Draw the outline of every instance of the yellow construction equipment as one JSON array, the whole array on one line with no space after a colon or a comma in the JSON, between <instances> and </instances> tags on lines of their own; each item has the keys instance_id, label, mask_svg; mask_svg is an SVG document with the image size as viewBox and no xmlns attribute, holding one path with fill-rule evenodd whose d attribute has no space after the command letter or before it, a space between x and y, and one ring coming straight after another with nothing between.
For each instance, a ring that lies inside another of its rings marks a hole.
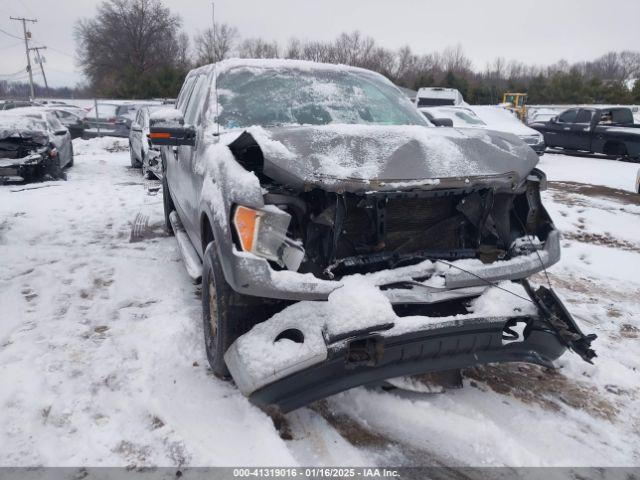
<instances>
[{"instance_id":1,"label":"yellow construction equipment","mask_svg":"<svg viewBox=\"0 0 640 480\"><path fill-rule=\"evenodd\" d=\"M503 100L503 106L511 110L517 114L521 121L526 121L527 107L526 108L527 98L527 93L504 93Z\"/></svg>"}]
</instances>

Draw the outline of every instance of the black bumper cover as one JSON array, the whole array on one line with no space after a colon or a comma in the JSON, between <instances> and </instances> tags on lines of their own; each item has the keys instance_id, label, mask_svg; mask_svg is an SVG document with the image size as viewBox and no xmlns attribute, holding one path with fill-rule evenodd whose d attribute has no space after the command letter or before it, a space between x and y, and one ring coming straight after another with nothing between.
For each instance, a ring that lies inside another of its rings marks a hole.
<instances>
[{"instance_id":1,"label":"black bumper cover","mask_svg":"<svg viewBox=\"0 0 640 480\"><path fill-rule=\"evenodd\" d=\"M285 413L315 401L354 387L378 382L395 377L462 368L488 363L525 362L553 368L553 361L570 348L590 363L595 354L589 347L596 336L583 334L552 290L542 287L534 292L525 280L524 285L540 312L538 317L491 318L461 320L448 322L437 328L393 336L383 336L373 331L345 339L334 340L328 339L329 352L327 360L261 388L250 395L251 402L262 407L275 406ZM504 344L504 337L509 335L509 326L522 321L527 323L522 340Z\"/></svg>"}]
</instances>

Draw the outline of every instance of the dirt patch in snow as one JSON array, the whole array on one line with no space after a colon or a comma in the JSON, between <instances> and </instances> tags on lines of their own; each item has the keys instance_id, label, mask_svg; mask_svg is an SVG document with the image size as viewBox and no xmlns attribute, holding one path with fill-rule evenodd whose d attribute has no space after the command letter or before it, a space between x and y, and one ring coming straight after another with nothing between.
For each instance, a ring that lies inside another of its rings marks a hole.
<instances>
[{"instance_id":1,"label":"dirt patch in snow","mask_svg":"<svg viewBox=\"0 0 640 480\"><path fill-rule=\"evenodd\" d=\"M640 206L640 196L632 192L620 189L612 188L600 185L596 185L573 182L548 182L552 194L555 200L561 203L573 205L582 205L579 199L568 194L575 194L593 197L601 198L623 204Z\"/></svg>"},{"instance_id":2,"label":"dirt patch in snow","mask_svg":"<svg viewBox=\"0 0 640 480\"><path fill-rule=\"evenodd\" d=\"M612 302L636 302L640 295L640 288L634 288L634 285L629 284L627 289L622 290L610 288L610 286L590 278L573 274L564 275L560 276L548 271L549 278L554 289L559 289L588 296L587 300L599 303L605 298ZM532 282L541 284L546 284L546 279L543 273L538 273L531 277ZM571 303L577 301L584 302L586 298L582 297L580 300L574 300L568 297L567 301Z\"/></svg>"},{"instance_id":3,"label":"dirt patch in snow","mask_svg":"<svg viewBox=\"0 0 640 480\"><path fill-rule=\"evenodd\" d=\"M346 440L354 446L363 447L386 447L394 442L380 433L369 430L347 415L333 411L325 400L321 400L312 404L309 408L317 413L322 417Z\"/></svg>"},{"instance_id":4,"label":"dirt patch in snow","mask_svg":"<svg viewBox=\"0 0 640 480\"><path fill-rule=\"evenodd\" d=\"M565 231L563 234L563 238L570 240L599 245L635 252L640 252L640 245L629 241L621 240L611 236L594 233L582 232L584 231L576 232L569 232Z\"/></svg>"},{"instance_id":5,"label":"dirt patch in snow","mask_svg":"<svg viewBox=\"0 0 640 480\"><path fill-rule=\"evenodd\" d=\"M612 403L598 394L591 385L570 379L557 371L547 369L535 365L523 364L503 364L476 367L466 370L463 375L471 380L471 385L482 390L486 387L500 394L511 396L527 404L537 404L548 410L560 412L565 405L613 422L618 414L618 408Z\"/></svg>"},{"instance_id":6,"label":"dirt patch in snow","mask_svg":"<svg viewBox=\"0 0 640 480\"><path fill-rule=\"evenodd\" d=\"M630 324L622 324L619 329L620 333L621 336L625 338L636 338L640 337L640 328Z\"/></svg>"}]
</instances>

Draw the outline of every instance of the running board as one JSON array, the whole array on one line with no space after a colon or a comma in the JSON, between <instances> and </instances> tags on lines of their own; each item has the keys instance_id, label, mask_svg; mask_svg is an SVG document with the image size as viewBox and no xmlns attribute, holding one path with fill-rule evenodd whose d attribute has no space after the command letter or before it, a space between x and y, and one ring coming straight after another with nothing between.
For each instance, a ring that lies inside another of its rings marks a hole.
<instances>
[{"instance_id":1,"label":"running board","mask_svg":"<svg viewBox=\"0 0 640 480\"><path fill-rule=\"evenodd\" d=\"M202 276L202 265L200 259L189 238L175 210L170 213L169 217L172 228L180 250L183 258L184 264L188 274L195 283L200 283Z\"/></svg>"}]
</instances>

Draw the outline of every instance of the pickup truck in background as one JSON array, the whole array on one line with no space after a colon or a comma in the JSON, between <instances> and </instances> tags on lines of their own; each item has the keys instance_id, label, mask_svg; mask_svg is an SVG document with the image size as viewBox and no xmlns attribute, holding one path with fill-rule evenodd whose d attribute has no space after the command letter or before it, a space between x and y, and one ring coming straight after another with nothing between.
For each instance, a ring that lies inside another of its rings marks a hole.
<instances>
[{"instance_id":1,"label":"pickup truck in background","mask_svg":"<svg viewBox=\"0 0 640 480\"><path fill-rule=\"evenodd\" d=\"M633 114L630 108L623 107L607 108L571 108L545 122L534 122L528 126L543 134L547 147L559 147L567 150L582 151L610 155L620 157L626 160L640 161L640 124L634 124Z\"/></svg>"}]
</instances>

